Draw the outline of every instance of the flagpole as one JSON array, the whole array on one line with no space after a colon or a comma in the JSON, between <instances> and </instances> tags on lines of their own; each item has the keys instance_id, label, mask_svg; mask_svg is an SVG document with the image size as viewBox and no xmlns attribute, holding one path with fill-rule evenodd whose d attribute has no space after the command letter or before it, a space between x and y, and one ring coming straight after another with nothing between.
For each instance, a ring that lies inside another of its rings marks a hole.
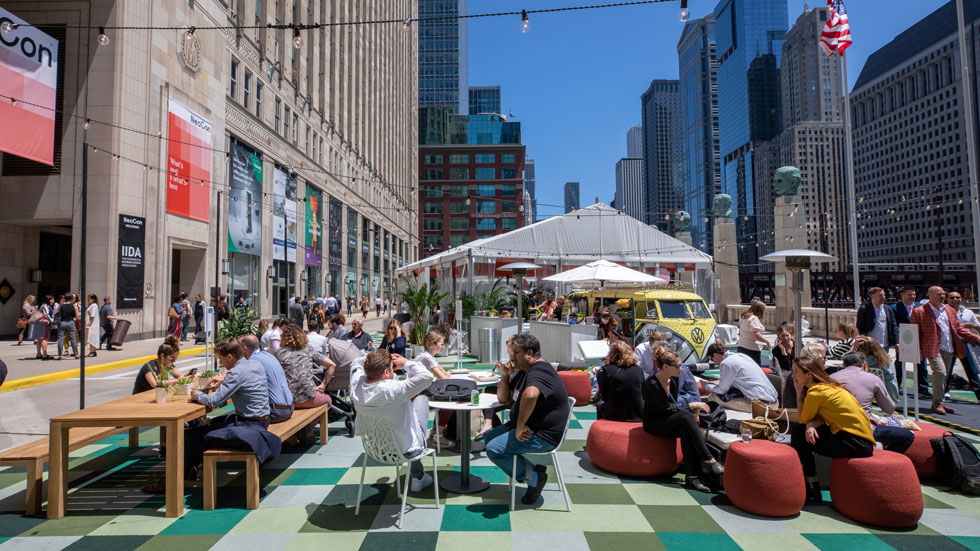
<instances>
[{"instance_id":1,"label":"flagpole","mask_svg":"<svg viewBox=\"0 0 980 551\"><path fill-rule=\"evenodd\" d=\"M841 52L844 99L845 145L846 167L846 189L848 213L849 243L852 268L854 307L859 309L861 302L858 256L857 223L852 141L851 136L851 117L847 71L847 63L846 52Z\"/></svg>"},{"instance_id":2,"label":"flagpole","mask_svg":"<svg viewBox=\"0 0 980 551\"><path fill-rule=\"evenodd\" d=\"M978 203L978 179L980 179L977 168L976 148L972 94L969 68L967 58L963 4L962 0L957 0L958 36L962 74L961 87L963 94L963 101L965 120L967 158L968 162L971 202L975 262L980 262L980 203ZM974 297L980 296L980 270L976 270L977 279Z\"/></svg>"}]
</instances>

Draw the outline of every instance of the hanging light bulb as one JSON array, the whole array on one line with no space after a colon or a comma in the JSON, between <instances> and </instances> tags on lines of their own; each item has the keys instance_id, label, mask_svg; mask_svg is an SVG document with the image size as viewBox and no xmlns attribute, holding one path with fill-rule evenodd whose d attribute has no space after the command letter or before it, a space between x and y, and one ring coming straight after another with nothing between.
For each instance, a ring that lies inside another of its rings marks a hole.
<instances>
[{"instance_id":1,"label":"hanging light bulb","mask_svg":"<svg viewBox=\"0 0 980 551\"><path fill-rule=\"evenodd\" d=\"M468 206L471 205L471 200L468 196L465 200L465 204Z\"/></svg>"},{"instance_id":2,"label":"hanging light bulb","mask_svg":"<svg viewBox=\"0 0 980 551\"><path fill-rule=\"evenodd\" d=\"M530 24L526 10L522 10L521 32L525 34L529 32L530 28Z\"/></svg>"},{"instance_id":3,"label":"hanging light bulb","mask_svg":"<svg viewBox=\"0 0 980 551\"><path fill-rule=\"evenodd\" d=\"M293 44L294 48L299 49L302 45L302 37L300 33L299 26L294 27L294 31Z\"/></svg>"},{"instance_id":4,"label":"hanging light bulb","mask_svg":"<svg viewBox=\"0 0 980 551\"><path fill-rule=\"evenodd\" d=\"M687 0L681 0L681 8L678 15L681 22L687 22L690 17L690 11L687 6Z\"/></svg>"},{"instance_id":5,"label":"hanging light bulb","mask_svg":"<svg viewBox=\"0 0 980 551\"><path fill-rule=\"evenodd\" d=\"M2 30L3 34L7 35L11 33L14 29L14 24L10 21L4 21L0 26L0 30Z\"/></svg>"},{"instance_id":6,"label":"hanging light bulb","mask_svg":"<svg viewBox=\"0 0 980 551\"><path fill-rule=\"evenodd\" d=\"M188 30L186 31L185 36L185 40L189 41L193 39L193 36L195 32L196 28L195 26L190 26Z\"/></svg>"},{"instance_id":7,"label":"hanging light bulb","mask_svg":"<svg viewBox=\"0 0 980 551\"><path fill-rule=\"evenodd\" d=\"M404 30L408 30L410 27L411 18L407 18L403 20L403 28Z\"/></svg>"},{"instance_id":8,"label":"hanging light bulb","mask_svg":"<svg viewBox=\"0 0 980 551\"><path fill-rule=\"evenodd\" d=\"M85 119L87 120L82 125L84 130L88 130L90 127L90 121L89 119Z\"/></svg>"},{"instance_id":9,"label":"hanging light bulb","mask_svg":"<svg viewBox=\"0 0 980 551\"><path fill-rule=\"evenodd\" d=\"M107 46L110 41L108 37L105 33L104 27L100 26L98 27L99 33L97 39L101 46Z\"/></svg>"}]
</instances>

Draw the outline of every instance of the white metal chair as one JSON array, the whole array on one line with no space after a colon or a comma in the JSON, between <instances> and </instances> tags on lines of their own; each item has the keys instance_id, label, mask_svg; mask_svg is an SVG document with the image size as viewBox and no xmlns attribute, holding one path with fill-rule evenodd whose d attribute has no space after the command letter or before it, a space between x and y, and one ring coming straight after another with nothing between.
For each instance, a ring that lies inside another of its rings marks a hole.
<instances>
[{"instance_id":1,"label":"white metal chair","mask_svg":"<svg viewBox=\"0 0 980 551\"><path fill-rule=\"evenodd\" d=\"M563 444L573 413L573 407L576 400L572 397L568 397L569 409L569 413L561 439L558 444L552 451L539 453L527 453L522 455L529 456L540 456L549 455L556 472L559 489L562 493L566 504L566 511L570 513L570 502L567 489L564 483L557 456L557 453ZM509 480L510 498L510 511L515 510L515 500L516 496L515 487L515 479L511 476ZM514 454L512 464L512 473L516 472L518 456Z\"/></svg>"},{"instance_id":2,"label":"white metal chair","mask_svg":"<svg viewBox=\"0 0 980 551\"><path fill-rule=\"evenodd\" d=\"M399 446L390 422L387 418L358 412L357 422L362 431L362 444L365 451L355 511L355 516L359 515L363 487L368 456L378 462L395 466L395 478L396 492L402 495L401 507L396 525L401 530L403 516L405 511L410 484L411 470L410 465L406 467L404 486L404 493L401 489L400 473L401 465L410 463ZM422 452L413 459L420 459L431 454L433 461L433 484L435 495L435 509L440 508L439 497L439 486L435 450L426 447Z\"/></svg>"}]
</instances>

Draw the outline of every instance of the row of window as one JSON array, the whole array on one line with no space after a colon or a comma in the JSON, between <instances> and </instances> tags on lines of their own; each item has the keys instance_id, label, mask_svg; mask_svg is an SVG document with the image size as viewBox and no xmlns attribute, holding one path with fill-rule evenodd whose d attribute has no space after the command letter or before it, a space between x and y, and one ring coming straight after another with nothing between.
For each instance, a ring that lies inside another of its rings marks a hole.
<instances>
[{"instance_id":1,"label":"row of window","mask_svg":"<svg viewBox=\"0 0 980 551\"><path fill-rule=\"evenodd\" d=\"M442 198L442 196L464 198L474 194L480 197L495 197L498 186L492 185L478 185L474 186L474 192L470 193L469 186L450 186L426 185L423 189L423 196L426 198ZM503 184L499 186L501 196L506 197L516 197L517 193L515 184Z\"/></svg>"},{"instance_id":2,"label":"row of window","mask_svg":"<svg viewBox=\"0 0 980 551\"><path fill-rule=\"evenodd\" d=\"M496 213L498 201L476 201L476 213ZM443 202L424 202L423 207L424 214L443 214ZM451 202L449 205L449 214L462 214L469 213L469 206L464 202ZM515 213L518 211L517 202L511 201L503 201L499 203L500 207L500 212L507 213Z\"/></svg>"},{"instance_id":3,"label":"row of window","mask_svg":"<svg viewBox=\"0 0 980 551\"><path fill-rule=\"evenodd\" d=\"M469 168L450 168L448 172L448 179L453 180L466 180L471 179L471 173ZM475 169L475 179L498 179L497 169L493 167L481 167ZM443 180L445 173L443 169L430 169L422 170L422 180ZM500 169L499 179L517 179L517 169L512 167L504 167Z\"/></svg>"},{"instance_id":4,"label":"row of window","mask_svg":"<svg viewBox=\"0 0 980 551\"><path fill-rule=\"evenodd\" d=\"M490 153L474 154L476 164L492 164L496 162L496 154ZM470 154L449 154L449 160L450 164L470 164ZM424 164L443 164L443 155L440 154L424 155ZM511 164L516 163L516 154L505 153L501 155L501 163L506 164Z\"/></svg>"},{"instance_id":5,"label":"row of window","mask_svg":"<svg viewBox=\"0 0 980 551\"><path fill-rule=\"evenodd\" d=\"M478 231L496 231L498 227L496 219L491 218L475 219L475 229ZM466 218L450 219L449 226L449 231L469 231L471 228L471 219ZM444 222L440 219L433 219L429 220L424 220L423 229L426 232L441 232L444 228ZM499 230L511 230L516 229L517 218L500 218Z\"/></svg>"}]
</instances>

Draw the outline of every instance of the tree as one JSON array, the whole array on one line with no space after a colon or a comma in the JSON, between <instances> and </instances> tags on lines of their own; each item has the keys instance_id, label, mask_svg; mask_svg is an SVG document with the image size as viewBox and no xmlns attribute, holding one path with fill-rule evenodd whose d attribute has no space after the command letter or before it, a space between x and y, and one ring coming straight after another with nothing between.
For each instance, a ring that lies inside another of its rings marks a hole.
<instances>
[{"instance_id":1,"label":"tree","mask_svg":"<svg viewBox=\"0 0 980 551\"><path fill-rule=\"evenodd\" d=\"M410 344L421 345L427 331L430 314L449 293L445 292L439 292L435 286L416 285L413 281L407 278L402 278L407 288L398 295L405 303L413 322L413 326L410 335Z\"/></svg>"}]
</instances>

